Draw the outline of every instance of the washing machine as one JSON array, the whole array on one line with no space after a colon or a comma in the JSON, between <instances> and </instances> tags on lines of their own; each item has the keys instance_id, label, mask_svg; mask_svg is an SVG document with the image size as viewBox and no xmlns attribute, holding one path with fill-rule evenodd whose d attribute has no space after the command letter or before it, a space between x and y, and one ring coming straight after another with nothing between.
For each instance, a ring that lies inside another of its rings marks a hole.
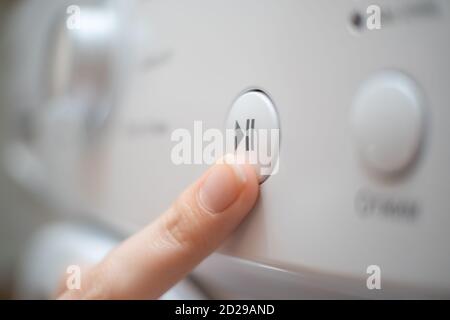
<instances>
[{"instance_id":1,"label":"washing machine","mask_svg":"<svg viewBox=\"0 0 450 320\"><path fill-rule=\"evenodd\" d=\"M260 196L254 209L221 248L199 265L173 295L178 298L275 299L326 298L335 299L450 298L450 130L450 3L445 0L319 0L163 1L127 0L63 1L22 0L3 3L2 58L2 162L7 186L16 185L24 197L40 204L22 214L19 225L30 223L39 215L46 216L20 239L27 239L16 274L19 296L49 296L64 263L78 259L96 262L115 245L156 218L184 188L207 168L207 162L173 163L174 131L182 128L193 134L200 120L203 130L232 128L238 120L234 111L241 98L251 93L269 101L277 111L267 114L243 108L238 121L252 119L258 124L272 123L280 132L276 171L261 184ZM1 215L15 217L13 207Z\"/></svg>"}]
</instances>

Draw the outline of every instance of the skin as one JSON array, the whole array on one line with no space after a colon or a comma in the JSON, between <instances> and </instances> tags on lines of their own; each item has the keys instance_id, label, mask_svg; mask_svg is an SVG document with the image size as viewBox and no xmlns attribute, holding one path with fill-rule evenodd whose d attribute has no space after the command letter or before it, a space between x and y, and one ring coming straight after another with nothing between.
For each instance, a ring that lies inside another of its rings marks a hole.
<instances>
[{"instance_id":1,"label":"skin","mask_svg":"<svg viewBox=\"0 0 450 320\"><path fill-rule=\"evenodd\" d=\"M229 160L219 162L210 168L196 181L188 187L158 219L126 240L108 254L102 261L82 273L80 290L61 289L58 298L63 299L155 299L159 297L185 276L220 245L235 229L254 206L259 193L257 169L248 164L238 164Z\"/></svg>"}]
</instances>

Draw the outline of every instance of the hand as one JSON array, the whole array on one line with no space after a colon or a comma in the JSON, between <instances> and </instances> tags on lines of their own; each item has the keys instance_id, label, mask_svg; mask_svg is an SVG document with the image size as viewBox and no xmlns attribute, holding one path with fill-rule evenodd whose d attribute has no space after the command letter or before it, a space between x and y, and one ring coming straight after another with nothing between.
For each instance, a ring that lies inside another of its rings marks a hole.
<instances>
[{"instance_id":1,"label":"hand","mask_svg":"<svg viewBox=\"0 0 450 320\"><path fill-rule=\"evenodd\" d=\"M157 298L184 277L199 263L217 248L239 224L254 205L259 193L259 188L257 171L249 164L237 164L226 157L227 161L221 161L210 168L204 175L185 190L166 212L161 215L157 220L126 240L116 248L99 263L83 273L81 280L81 290L65 290L58 298L63 299L140 299Z\"/></svg>"}]
</instances>

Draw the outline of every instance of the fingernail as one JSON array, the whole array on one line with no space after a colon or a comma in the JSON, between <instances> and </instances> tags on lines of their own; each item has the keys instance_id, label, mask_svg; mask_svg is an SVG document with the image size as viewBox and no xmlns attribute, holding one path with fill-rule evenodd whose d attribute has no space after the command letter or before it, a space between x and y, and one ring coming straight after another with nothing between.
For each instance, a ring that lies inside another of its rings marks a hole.
<instances>
[{"instance_id":1,"label":"fingernail","mask_svg":"<svg viewBox=\"0 0 450 320\"><path fill-rule=\"evenodd\" d=\"M243 176L245 179L245 175L243 169L239 166L242 165L250 165L253 169L255 173L258 180L261 181L262 177L261 172L261 168L258 162L252 161L252 157L248 156L248 152L247 154L226 154L223 158L219 159L217 163L228 163L226 164L232 165L236 167L241 170L237 170L239 173L244 174Z\"/></svg>"},{"instance_id":2,"label":"fingernail","mask_svg":"<svg viewBox=\"0 0 450 320\"><path fill-rule=\"evenodd\" d=\"M199 192L199 200L202 206L209 211L215 213L223 212L226 209L236 200L239 195L243 185L247 179L242 167L236 164L232 164L225 161L226 164L216 164L210 171L200 187Z\"/></svg>"}]
</instances>

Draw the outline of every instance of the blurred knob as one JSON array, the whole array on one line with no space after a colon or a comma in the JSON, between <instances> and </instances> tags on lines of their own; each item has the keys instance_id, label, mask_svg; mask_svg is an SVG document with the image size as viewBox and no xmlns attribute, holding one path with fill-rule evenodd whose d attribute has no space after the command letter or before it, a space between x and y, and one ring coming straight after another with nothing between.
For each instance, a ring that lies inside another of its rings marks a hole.
<instances>
[{"instance_id":1,"label":"blurred knob","mask_svg":"<svg viewBox=\"0 0 450 320\"><path fill-rule=\"evenodd\" d=\"M351 114L351 123L357 147L362 158L367 165L379 172L385 174L394 174L406 170L417 156L424 132L424 107L423 94L414 81L402 73L394 71L385 71L370 78L362 85L355 98Z\"/></svg>"}]
</instances>

